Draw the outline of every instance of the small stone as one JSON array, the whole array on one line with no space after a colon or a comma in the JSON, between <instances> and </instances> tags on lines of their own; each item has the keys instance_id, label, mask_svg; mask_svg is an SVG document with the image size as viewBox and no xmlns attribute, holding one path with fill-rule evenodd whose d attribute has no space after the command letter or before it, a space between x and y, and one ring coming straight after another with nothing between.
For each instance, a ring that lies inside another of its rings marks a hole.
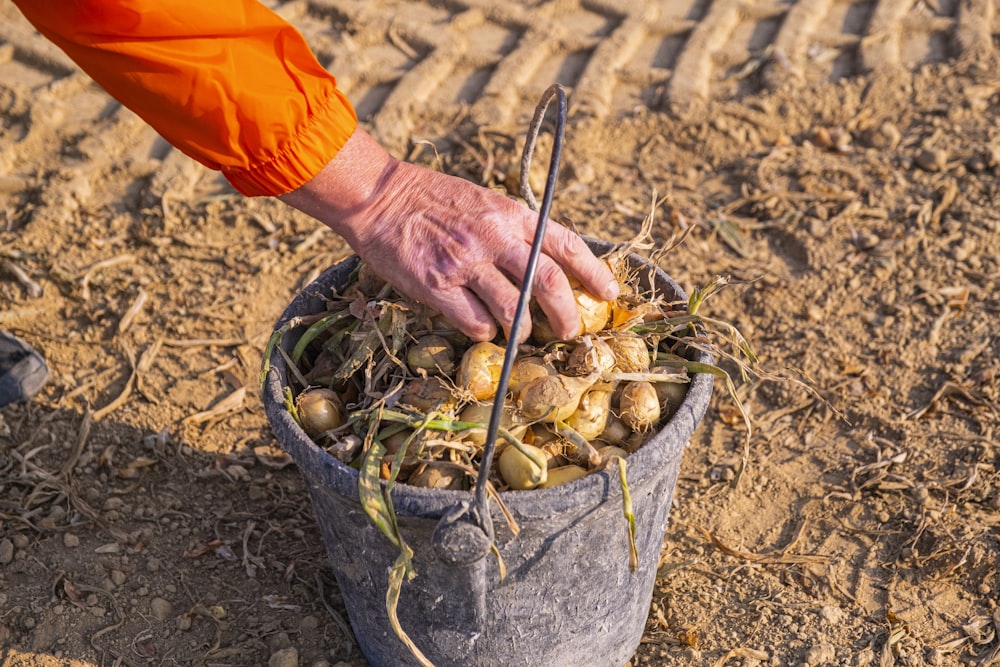
<instances>
[{"instance_id":1,"label":"small stone","mask_svg":"<svg viewBox=\"0 0 1000 667\"><path fill-rule=\"evenodd\" d=\"M63 533L63 543L65 547L70 548L75 548L79 546L80 542L79 537L71 533Z\"/></svg>"},{"instance_id":2,"label":"small stone","mask_svg":"<svg viewBox=\"0 0 1000 667\"><path fill-rule=\"evenodd\" d=\"M874 249L878 245L881 240L878 235L872 232L864 230L856 232L855 239L855 244L859 250L866 251Z\"/></svg>"},{"instance_id":3,"label":"small stone","mask_svg":"<svg viewBox=\"0 0 1000 667\"><path fill-rule=\"evenodd\" d=\"M821 148L828 149L832 148L834 146L834 142L829 131L824 127L818 127L813 130L812 135L812 140L814 144Z\"/></svg>"},{"instance_id":4,"label":"small stone","mask_svg":"<svg viewBox=\"0 0 1000 667\"><path fill-rule=\"evenodd\" d=\"M827 624L834 625L841 623L844 617L844 613L841 608L833 605L826 605L821 608L819 614L821 619Z\"/></svg>"},{"instance_id":5,"label":"small stone","mask_svg":"<svg viewBox=\"0 0 1000 667\"><path fill-rule=\"evenodd\" d=\"M268 639L268 647L272 654L276 653L281 650L286 649L291 647L291 641L287 633L283 632L279 632L271 635Z\"/></svg>"},{"instance_id":6,"label":"small stone","mask_svg":"<svg viewBox=\"0 0 1000 667\"><path fill-rule=\"evenodd\" d=\"M895 124L887 121L881 125L878 132L881 138L884 142L883 146L893 150L898 146L902 139L902 133Z\"/></svg>"},{"instance_id":7,"label":"small stone","mask_svg":"<svg viewBox=\"0 0 1000 667\"><path fill-rule=\"evenodd\" d=\"M830 663L835 660L835 650L833 646L829 644L823 643L811 647L807 652L805 658L806 662L810 665L820 665Z\"/></svg>"},{"instance_id":8,"label":"small stone","mask_svg":"<svg viewBox=\"0 0 1000 667\"><path fill-rule=\"evenodd\" d=\"M115 510L120 510L124 504L124 501L119 497L114 496L107 499L103 505L103 509L106 511Z\"/></svg>"},{"instance_id":9,"label":"small stone","mask_svg":"<svg viewBox=\"0 0 1000 667\"><path fill-rule=\"evenodd\" d=\"M27 547L30 543L29 536L19 533L13 535L12 540L15 548L19 549L23 549Z\"/></svg>"},{"instance_id":10,"label":"small stone","mask_svg":"<svg viewBox=\"0 0 1000 667\"><path fill-rule=\"evenodd\" d=\"M821 219L814 217L809 217L807 223L809 232L813 237L820 238L824 238L827 234L829 230L829 225Z\"/></svg>"},{"instance_id":11,"label":"small stone","mask_svg":"<svg viewBox=\"0 0 1000 667\"><path fill-rule=\"evenodd\" d=\"M700 651L692 647L688 647L682 652L682 656L692 664L696 664L701 663L702 655Z\"/></svg>"},{"instance_id":12,"label":"small stone","mask_svg":"<svg viewBox=\"0 0 1000 667\"><path fill-rule=\"evenodd\" d=\"M299 658L297 649L293 647L289 647L277 651L271 655L268 663L268 667L298 667L299 663Z\"/></svg>"},{"instance_id":13,"label":"small stone","mask_svg":"<svg viewBox=\"0 0 1000 667\"><path fill-rule=\"evenodd\" d=\"M301 619L299 626L300 631L305 632L309 632L315 630L319 625L319 619L313 615L307 615Z\"/></svg>"},{"instance_id":14,"label":"small stone","mask_svg":"<svg viewBox=\"0 0 1000 667\"><path fill-rule=\"evenodd\" d=\"M916 164L921 168L929 172L937 172L946 169L948 158L948 153L941 149L936 150L926 149L919 153L915 159Z\"/></svg>"},{"instance_id":15,"label":"small stone","mask_svg":"<svg viewBox=\"0 0 1000 667\"><path fill-rule=\"evenodd\" d=\"M190 629L192 625L192 621L191 617L185 614L186 615L179 616L176 621L176 626L178 630L182 631L186 631Z\"/></svg>"},{"instance_id":16,"label":"small stone","mask_svg":"<svg viewBox=\"0 0 1000 667\"><path fill-rule=\"evenodd\" d=\"M830 132L830 137L833 143L833 147L837 152L844 153L851 152L852 148L851 144L853 139L851 133L842 128L839 127Z\"/></svg>"},{"instance_id":17,"label":"small stone","mask_svg":"<svg viewBox=\"0 0 1000 667\"><path fill-rule=\"evenodd\" d=\"M5 538L0 543L0 565L6 565L13 561L14 555L14 544L12 540Z\"/></svg>"},{"instance_id":18,"label":"small stone","mask_svg":"<svg viewBox=\"0 0 1000 667\"><path fill-rule=\"evenodd\" d=\"M171 617L173 613L173 609L170 602L160 597L155 597L150 602L150 609L153 617L162 622L165 621Z\"/></svg>"},{"instance_id":19,"label":"small stone","mask_svg":"<svg viewBox=\"0 0 1000 667\"><path fill-rule=\"evenodd\" d=\"M127 578L123 572L119 570L112 570L110 574L110 578L114 585L119 587L123 585Z\"/></svg>"}]
</instances>

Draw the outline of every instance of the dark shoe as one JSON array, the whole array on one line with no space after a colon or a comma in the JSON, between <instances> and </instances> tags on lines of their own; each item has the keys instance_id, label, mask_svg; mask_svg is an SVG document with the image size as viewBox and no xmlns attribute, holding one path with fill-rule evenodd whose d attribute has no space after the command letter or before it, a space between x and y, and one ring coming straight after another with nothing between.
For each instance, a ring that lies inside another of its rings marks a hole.
<instances>
[{"instance_id":1,"label":"dark shoe","mask_svg":"<svg viewBox=\"0 0 1000 667\"><path fill-rule=\"evenodd\" d=\"M11 334L0 331L0 407L15 403L25 403L39 391L49 379L50 373L47 365L39 353L24 341Z\"/></svg>"}]
</instances>

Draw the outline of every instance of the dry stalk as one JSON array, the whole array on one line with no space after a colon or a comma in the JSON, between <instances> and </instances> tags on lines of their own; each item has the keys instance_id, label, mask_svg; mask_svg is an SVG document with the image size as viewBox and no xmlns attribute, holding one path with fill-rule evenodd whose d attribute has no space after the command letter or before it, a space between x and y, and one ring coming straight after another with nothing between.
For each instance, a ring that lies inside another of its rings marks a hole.
<instances>
[{"instance_id":1,"label":"dry stalk","mask_svg":"<svg viewBox=\"0 0 1000 667\"><path fill-rule=\"evenodd\" d=\"M722 551L728 555L751 562L768 565L781 564L825 563L829 561L830 556L805 554L801 555L787 553L794 545L801 535L804 524L802 524L791 542L776 555L764 555L732 548L726 545L718 538L707 530L699 526L694 527L707 539Z\"/></svg>"},{"instance_id":2,"label":"dry stalk","mask_svg":"<svg viewBox=\"0 0 1000 667\"><path fill-rule=\"evenodd\" d=\"M90 283L96 274L103 269L135 261L135 256L130 254L124 254L97 262L89 267L81 280L80 286L81 290L81 298L85 301L89 301L90 297Z\"/></svg>"},{"instance_id":3,"label":"dry stalk","mask_svg":"<svg viewBox=\"0 0 1000 667\"><path fill-rule=\"evenodd\" d=\"M137 365L134 353L127 341L121 339L121 344L122 348L125 353L131 368L129 376L121 393L106 406L96 411L93 416L94 421L98 421L123 405L129 397L136 383L137 373Z\"/></svg>"}]
</instances>

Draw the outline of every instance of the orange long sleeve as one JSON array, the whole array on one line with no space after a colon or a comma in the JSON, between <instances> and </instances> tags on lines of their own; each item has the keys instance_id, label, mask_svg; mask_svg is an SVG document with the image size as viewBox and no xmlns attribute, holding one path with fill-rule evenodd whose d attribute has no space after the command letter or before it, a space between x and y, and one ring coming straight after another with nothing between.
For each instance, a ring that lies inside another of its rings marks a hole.
<instances>
[{"instance_id":1,"label":"orange long sleeve","mask_svg":"<svg viewBox=\"0 0 1000 667\"><path fill-rule=\"evenodd\" d=\"M212 169L220 170L236 189L246 195L281 195L297 188L317 174L347 141L358 124L355 111L337 87L335 78L320 65L297 29L255 0L171 0L167 2L148 0L13 0L23 14L47 38L57 45L107 92L146 121L176 148Z\"/></svg>"}]
</instances>

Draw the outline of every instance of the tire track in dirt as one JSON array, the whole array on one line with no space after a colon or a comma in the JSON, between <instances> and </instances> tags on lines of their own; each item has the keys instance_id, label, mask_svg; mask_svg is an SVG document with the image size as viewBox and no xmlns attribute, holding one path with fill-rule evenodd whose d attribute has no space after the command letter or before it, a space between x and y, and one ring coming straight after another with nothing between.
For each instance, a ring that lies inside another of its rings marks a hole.
<instances>
[{"instance_id":1,"label":"tire track in dirt","mask_svg":"<svg viewBox=\"0 0 1000 667\"><path fill-rule=\"evenodd\" d=\"M962 59L995 62L998 33L996 0L801 0L790 2L739 0L553 0L546 2L524 0L292 0L268 3L304 33L323 64L332 71L373 133L394 151L404 153L424 132L424 119L454 116L486 128L526 122L546 87L558 82L570 89L571 113L609 119L643 109L685 116L697 114L712 100L734 99L775 88ZM22 157L44 142L54 153L82 153L90 176L131 163L138 179L155 178L156 197L173 188L179 196L192 191L204 171L162 143L131 114L104 97L58 49L39 36L7 0L0 0L0 90L4 122L0 152L0 175L18 177ZM19 117L19 95L51 98L52 116ZM101 134L117 135L116 141L101 141Z\"/></svg>"}]
</instances>

